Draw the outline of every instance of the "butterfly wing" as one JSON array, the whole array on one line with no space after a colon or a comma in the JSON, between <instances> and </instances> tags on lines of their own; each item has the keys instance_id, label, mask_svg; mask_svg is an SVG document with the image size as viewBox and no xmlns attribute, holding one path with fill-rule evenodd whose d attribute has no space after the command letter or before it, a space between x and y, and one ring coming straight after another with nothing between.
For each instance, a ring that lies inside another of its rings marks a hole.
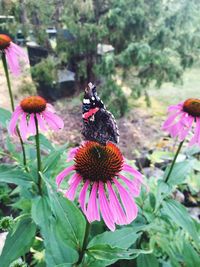
<instances>
[{"instance_id":1,"label":"butterfly wing","mask_svg":"<svg viewBox=\"0 0 200 267\"><path fill-rule=\"evenodd\" d=\"M103 103L97 95L95 89L95 91L93 90L93 93L87 94L83 101L83 126L82 133L86 140L89 140L96 141L102 144L106 144L109 141L114 143L118 143L119 139L119 134L117 125L115 120L114 117L111 112L107 111ZM91 86L92 90L95 88Z\"/></svg>"}]
</instances>

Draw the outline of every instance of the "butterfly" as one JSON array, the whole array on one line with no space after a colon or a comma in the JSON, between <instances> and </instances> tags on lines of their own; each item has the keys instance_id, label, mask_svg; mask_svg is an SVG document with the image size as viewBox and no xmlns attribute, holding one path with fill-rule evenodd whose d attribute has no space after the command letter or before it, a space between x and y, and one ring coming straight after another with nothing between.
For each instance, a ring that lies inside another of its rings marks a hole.
<instances>
[{"instance_id":1,"label":"butterfly","mask_svg":"<svg viewBox=\"0 0 200 267\"><path fill-rule=\"evenodd\" d=\"M119 141L119 134L118 127L116 123L115 119L112 113L106 110L106 108L104 104L98 96L96 90L96 86L91 83L89 83L85 90L82 109L83 126L82 133L86 140L95 141L100 143L101 144L105 145L109 141L114 143L118 143Z\"/></svg>"}]
</instances>

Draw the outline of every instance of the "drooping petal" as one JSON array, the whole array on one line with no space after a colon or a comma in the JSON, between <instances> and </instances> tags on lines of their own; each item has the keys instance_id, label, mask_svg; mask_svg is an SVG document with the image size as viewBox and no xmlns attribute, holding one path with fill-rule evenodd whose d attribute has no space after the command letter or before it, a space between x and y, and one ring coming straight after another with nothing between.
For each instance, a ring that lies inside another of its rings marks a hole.
<instances>
[{"instance_id":1,"label":"drooping petal","mask_svg":"<svg viewBox=\"0 0 200 267\"><path fill-rule=\"evenodd\" d=\"M194 119L192 116L188 116L185 118L184 125L184 126L182 130L179 135L179 141L183 141L185 139L192 127L192 126Z\"/></svg>"},{"instance_id":2,"label":"drooping petal","mask_svg":"<svg viewBox=\"0 0 200 267\"><path fill-rule=\"evenodd\" d=\"M134 181L127 178L121 174L118 174L118 177L122 179L127 186L129 191L131 192L134 197L135 197L139 196L140 192L141 184L139 180L135 179L134 180Z\"/></svg>"},{"instance_id":3,"label":"drooping petal","mask_svg":"<svg viewBox=\"0 0 200 267\"><path fill-rule=\"evenodd\" d=\"M98 189L99 195L99 200L100 210L104 221L108 228L112 231L116 230L115 229L114 216L111 209L110 208L109 203L106 197L105 191L104 190L104 186L103 182L99 181L99 191Z\"/></svg>"},{"instance_id":4,"label":"drooping petal","mask_svg":"<svg viewBox=\"0 0 200 267\"><path fill-rule=\"evenodd\" d=\"M134 168L127 164L125 164L124 163L123 168L122 170L130 173L136 178L143 184L144 184L144 182L142 176L140 172L134 169Z\"/></svg>"},{"instance_id":5,"label":"drooping petal","mask_svg":"<svg viewBox=\"0 0 200 267\"><path fill-rule=\"evenodd\" d=\"M109 196L110 207L113 213L116 225L117 224L122 225L127 224L126 216L123 210L115 192L109 180L107 183L107 184Z\"/></svg>"},{"instance_id":6,"label":"drooping petal","mask_svg":"<svg viewBox=\"0 0 200 267\"><path fill-rule=\"evenodd\" d=\"M195 144L198 144L200 147L200 118L196 118L196 125L194 134L189 144L191 146Z\"/></svg>"},{"instance_id":7,"label":"drooping petal","mask_svg":"<svg viewBox=\"0 0 200 267\"><path fill-rule=\"evenodd\" d=\"M175 120L177 117L178 116L181 114L181 111L179 111L175 113L170 115L164 123L162 127L163 131L164 130L170 126L172 124L174 124L172 123L176 121Z\"/></svg>"},{"instance_id":8,"label":"drooping petal","mask_svg":"<svg viewBox=\"0 0 200 267\"><path fill-rule=\"evenodd\" d=\"M183 103L185 102L182 102L176 105L172 105L168 107L168 112L177 111L177 110L182 111L183 109Z\"/></svg>"},{"instance_id":9,"label":"drooping petal","mask_svg":"<svg viewBox=\"0 0 200 267\"><path fill-rule=\"evenodd\" d=\"M64 127L64 123L62 119L60 117L53 113L45 110L45 111L42 112L42 114L44 118L47 122L47 123L52 129L56 131L63 128Z\"/></svg>"},{"instance_id":10,"label":"drooping petal","mask_svg":"<svg viewBox=\"0 0 200 267\"><path fill-rule=\"evenodd\" d=\"M29 64L29 59L27 53L19 46L12 42L11 41L9 48L10 49L14 52L12 53L15 53L15 56L19 57L18 58L18 60L23 61L27 64Z\"/></svg>"},{"instance_id":11,"label":"drooping petal","mask_svg":"<svg viewBox=\"0 0 200 267\"><path fill-rule=\"evenodd\" d=\"M47 103L46 106L46 110L52 113L55 113L55 109L51 104Z\"/></svg>"},{"instance_id":12,"label":"drooping petal","mask_svg":"<svg viewBox=\"0 0 200 267\"><path fill-rule=\"evenodd\" d=\"M21 70L20 64L19 63L18 58L13 50L10 47L5 50L6 52L6 57L9 68L12 74L16 75L17 77L20 74Z\"/></svg>"},{"instance_id":13,"label":"drooping petal","mask_svg":"<svg viewBox=\"0 0 200 267\"><path fill-rule=\"evenodd\" d=\"M19 123L19 130L23 141L27 139L28 131L27 118L27 114L25 113L23 113L21 119Z\"/></svg>"},{"instance_id":14,"label":"drooping petal","mask_svg":"<svg viewBox=\"0 0 200 267\"><path fill-rule=\"evenodd\" d=\"M58 187L60 186L60 184L67 175L75 169L74 166L69 166L71 167L66 168L61 172L59 174L56 178L56 182Z\"/></svg>"},{"instance_id":15,"label":"drooping petal","mask_svg":"<svg viewBox=\"0 0 200 267\"><path fill-rule=\"evenodd\" d=\"M47 129L46 125L45 124L44 120L41 114L36 113L36 115L38 123L39 128L43 131L46 131Z\"/></svg>"},{"instance_id":16,"label":"drooping petal","mask_svg":"<svg viewBox=\"0 0 200 267\"><path fill-rule=\"evenodd\" d=\"M71 184L65 194L65 195L68 199L72 201L74 200L76 191L82 179L80 175L76 174L76 178L74 180L72 184L71 182Z\"/></svg>"},{"instance_id":17,"label":"drooping petal","mask_svg":"<svg viewBox=\"0 0 200 267\"><path fill-rule=\"evenodd\" d=\"M73 160L79 148L80 147L74 147L76 148L71 148L68 153L67 161L69 161Z\"/></svg>"},{"instance_id":18,"label":"drooping petal","mask_svg":"<svg viewBox=\"0 0 200 267\"><path fill-rule=\"evenodd\" d=\"M28 134L30 135L34 135L32 136L36 135L36 128L35 121L35 117L33 116L36 116L32 113L31 115L30 113L30 117L28 123Z\"/></svg>"},{"instance_id":19,"label":"drooping petal","mask_svg":"<svg viewBox=\"0 0 200 267\"><path fill-rule=\"evenodd\" d=\"M77 176L76 172L75 174L71 176L72 177L68 180L68 184L71 185L74 181L76 178L76 174Z\"/></svg>"},{"instance_id":20,"label":"drooping petal","mask_svg":"<svg viewBox=\"0 0 200 267\"><path fill-rule=\"evenodd\" d=\"M80 193L79 198L79 203L81 207L81 208L86 216L86 196L88 188L90 183L89 180L86 180L86 181L83 186Z\"/></svg>"},{"instance_id":21,"label":"drooping petal","mask_svg":"<svg viewBox=\"0 0 200 267\"><path fill-rule=\"evenodd\" d=\"M12 135L16 135L16 128L17 122L20 117L23 113L23 111L20 106L18 106L13 113L8 127L9 133Z\"/></svg>"},{"instance_id":22,"label":"drooping petal","mask_svg":"<svg viewBox=\"0 0 200 267\"><path fill-rule=\"evenodd\" d=\"M92 186L92 188L88 202L87 210L86 212L88 221L91 222L96 221L94 220L100 221L99 209L98 208L97 201L97 197L98 183L96 182L94 182Z\"/></svg>"},{"instance_id":23,"label":"drooping petal","mask_svg":"<svg viewBox=\"0 0 200 267\"><path fill-rule=\"evenodd\" d=\"M118 182L116 178L114 178L113 181L115 184L119 192L120 197L124 207L126 214L127 219L127 223L130 223L137 217L138 209L135 203L125 188Z\"/></svg>"}]
</instances>

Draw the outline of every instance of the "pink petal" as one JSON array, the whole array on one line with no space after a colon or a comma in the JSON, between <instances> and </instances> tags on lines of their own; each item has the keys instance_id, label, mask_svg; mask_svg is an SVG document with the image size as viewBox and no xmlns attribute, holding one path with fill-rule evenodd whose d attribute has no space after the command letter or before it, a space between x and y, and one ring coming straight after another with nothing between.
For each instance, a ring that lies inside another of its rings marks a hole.
<instances>
[{"instance_id":1,"label":"pink petal","mask_svg":"<svg viewBox=\"0 0 200 267\"><path fill-rule=\"evenodd\" d=\"M20 74L21 70L20 64L19 63L18 58L13 50L10 47L5 50L6 52L6 57L9 68L12 74L16 75L17 77Z\"/></svg>"},{"instance_id":2,"label":"pink petal","mask_svg":"<svg viewBox=\"0 0 200 267\"><path fill-rule=\"evenodd\" d=\"M56 182L58 187L60 186L60 184L67 175L75 169L75 167L73 166L71 166L65 169L61 172L60 172L56 178Z\"/></svg>"},{"instance_id":3,"label":"pink petal","mask_svg":"<svg viewBox=\"0 0 200 267\"><path fill-rule=\"evenodd\" d=\"M185 139L192 127L192 126L194 119L192 116L187 116L189 117L185 118L185 122L183 123L185 123L184 127L180 133L179 136L179 140L182 141Z\"/></svg>"},{"instance_id":4,"label":"pink petal","mask_svg":"<svg viewBox=\"0 0 200 267\"><path fill-rule=\"evenodd\" d=\"M141 185L140 181L137 181L137 179L133 179L135 180L133 181L120 174L118 174L118 177L122 179L125 183L127 185L128 189L133 195L134 196L136 197L139 196L140 192Z\"/></svg>"},{"instance_id":5,"label":"pink petal","mask_svg":"<svg viewBox=\"0 0 200 267\"><path fill-rule=\"evenodd\" d=\"M91 222L96 221L94 220L100 221L100 217L98 208L97 203L97 194L98 184L99 183L95 182L94 183L92 186L92 190L88 201L87 212L87 218L89 222Z\"/></svg>"},{"instance_id":6,"label":"pink petal","mask_svg":"<svg viewBox=\"0 0 200 267\"><path fill-rule=\"evenodd\" d=\"M29 59L27 53L19 46L12 42L11 42L9 47L18 58L19 60L23 61L27 64L29 64Z\"/></svg>"},{"instance_id":7,"label":"pink petal","mask_svg":"<svg viewBox=\"0 0 200 267\"><path fill-rule=\"evenodd\" d=\"M77 173L73 174L75 175L72 175L70 179L68 180L68 184L71 185L74 181L76 178Z\"/></svg>"},{"instance_id":8,"label":"pink petal","mask_svg":"<svg viewBox=\"0 0 200 267\"><path fill-rule=\"evenodd\" d=\"M104 221L108 228L112 231L116 230L115 229L114 218L114 216L111 210L104 190L104 186L103 182L99 181L99 191L98 189L99 194L99 198L100 210Z\"/></svg>"},{"instance_id":9,"label":"pink petal","mask_svg":"<svg viewBox=\"0 0 200 267\"><path fill-rule=\"evenodd\" d=\"M27 138L28 131L27 120L27 115L28 114L24 113L23 114L20 121L19 126L20 133L22 138L22 140L26 140Z\"/></svg>"},{"instance_id":10,"label":"pink petal","mask_svg":"<svg viewBox=\"0 0 200 267\"><path fill-rule=\"evenodd\" d=\"M30 114L30 116L28 124L28 134L31 135L36 135L36 131L35 120L35 116L32 112L32 114Z\"/></svg>"},{"instance_id":11,"label":"pink petal","mask_svg":"<svg viewBox=\"0 0 200 267\"><path fill-rule=\"evenodd\" d=\"M112 210L114 217L115 222L120 225L128 224L127 223L126 216L122 208L118 199L114 190L113 189L110 181L108 181L107 184L109 195L110 205L110 209Z\"/></svg>"},{"instance_id":12,"label":"pink petal","mask_svg":"<svg viewBox=\"0 0 200 267\"><path fill-rule=\"evenodd\" d=\"M55 109L51 104L47 103L46 106L46 110L52 113L55 113Z\"/></svg>"},{"instance_id":13,"label":"pink petal","mask_svg":"<svg viewBox=\"0 0 200 267\"><path fill-rule=\"evenodd\" d=\"M74 200L76 191L82 179L80 175L76 174L76 179L74 179L73 183L72 183L66 192L65 195L68 199L72 201Z\"/></svg>"},{"instance_id":14,"label":"pink petal","mask_svg":"<svg viewBox=\"0 0 200 267\"><path fill-rule=\"evenodd\" d=\"M198 144L200 147L200 118L196 118L196 126L195 130L194 135L189 144L191 146L195 144Z\"/></svg>"},{"instance_id":15,"label":"pink petal","mask_svg":"<svg viewBox=\"0 0 200 267\"><path fill-rule=\"evenodd\" d=\"M58 116L57 115L52 113L52 112L47 111L43 111L42 114L44 118L47 122L50 127L54 130L56 131L63 128L64 127L64 123L62 119Z\"/></svg>"},{"instance_id":16,"label":"pink petal","mask_svg":"<svg viewBox=\"0 0 200 267\"><path fill-rule=\"evenodd\" d=\"M183 110L183 103L185 102L182 102L176 105L172 105L168 107L168 111L170 112L179 110L179 111Z\"/></svg>"},{"instance_id":17,"label":"pink petal","mask_svg":"<svg viewBox=\"0 0 200 267\"><path fill-rule=\"evenodd\" d=\"M47 129L46 125L45 124L44 120L41 114L36 113L36 115L38 123L39 128L43 131L46 131Z\"/></svg>"},{"instance_id":18,"label":"pink petal","mask_svg":"<svg viewBox=\"0 0 200 267\"><path fill-rule=\"evenodd\" d=\"M122 185L118 182L116 178L114 178L113 181L115 184L119 192L120 197L124 207L126 213L127 219L127 223L130 223L137 217L138 209L135 203L129 194Z\"/></svg>"},{"instance_id":19,"label":"pink petal","mask_svg":"<svg viewBox=\"0 0 200 267\"><path fill-rule=\"evenodd\" d=\"M179 111L175 113L170 115L164 123L162 127L163 131L164 130L170 126L173 122L175 122L176 117L182 113L183 112Z\"/></svg>"},{"instance_id":20,"label":"pink petal","mask_svg":"<svg viewBox=\"0 0 200 267\"><path fill-rule=\"evenodd\" d=\"M86 181L83 186L80 193L79 197L79 201L81 208L86 216L86 196L88 188L90 183L89 180L86 180Z\"/></svg>"},{"instance_id":21,"label":"pink petal","mask_svg":"<svg viewBox=\"0 0 200 267\"><path fill-rule=\"evenodd\" d=\"M143 184L144 184L144 183L141 173L133 168L133 167L127 164L125 164L124 163L123 168L122 170L130 173L136 178Z\"/></svg>"},{"instance_id":22,"label":"pink petal","mask_svg":"<svg viewBox=\"0 0 200 267\"><path fill-rule=\"evenodd\" d=\"M73 160L79 148L80 147L77 147L70 149L68 153L67 161L69 161Z\"/></svg>"},{"instance_id":23,"label":"pink petal","mask_svg":"<svg viewBox=\"0 0 200 267\"><path fill-rule=\"evenodd\" d=\"M16 135L16 128L17 122L19 118L23 113L23 111L20 106L18 106L13 113L8 127L9 133L12 135Z\"/></svg>"}]
</instances>

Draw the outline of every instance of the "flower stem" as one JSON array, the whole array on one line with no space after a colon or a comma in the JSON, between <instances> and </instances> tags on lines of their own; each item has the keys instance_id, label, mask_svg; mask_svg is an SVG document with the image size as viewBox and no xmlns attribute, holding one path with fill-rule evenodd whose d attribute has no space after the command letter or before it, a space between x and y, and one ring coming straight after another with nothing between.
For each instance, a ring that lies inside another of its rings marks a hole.
<instances>
[{"instance_id":1,"label":"flower stem","mask_svg":"<svg viewBox=\"0 0 200 267\"><path fill-rule=\"evenodd\" d=\"M180 143L177 150L171 165L169 171L165 180L165 183L167 183L169 179L173 169L175 163L179 153L184 142L183 140L181 143L180 141Z\"/></svg>"},{"instance_id":2,"label":"flower stem","mask_svg":"<svg viewBox=\"0 0 200 267\"><path fill-rule=\"evenodd\" d=\"M2 55L2 59L4 70L6 77L8 88L10 98L11 106L12 111L14 111L15 107L14 106L14 100L11 87L11 83L10 81L8 69L5 53L3 51ZM28 171L26 159L26 156L24 144L19 131L17 128L17 131L19 138L22 150L23 156L23 163L26 171Z\"/></svg>"},{"instance_id":3,"label":"flower stem","mask_svg":"<svg viewBox=\"0 0 200 267\"><path fill-rule=\"evenodd\" d=\"M82 261L85 253L86 247L87 249L88 240L90 232L90 224L86 218L86 226L84 239L82 249L79 255L79 259L76 265L77 267Z\"/></svg>"},{"instance_id":4,"label":"flower stem","mask_svg":"<svg viewBox=\"0 0 200 267\"><path fill-rule=\"evenodd\" d=\"M37 181L38 186L39 194L42 195L42 179L40 173L42 169L41 157L40 150L40 145L39 134L38 123L36 115L34 116L36 129L36 134L35 138L36 144L37 162L38 176L38 183Z\"/></svg>"}]
</instances>

